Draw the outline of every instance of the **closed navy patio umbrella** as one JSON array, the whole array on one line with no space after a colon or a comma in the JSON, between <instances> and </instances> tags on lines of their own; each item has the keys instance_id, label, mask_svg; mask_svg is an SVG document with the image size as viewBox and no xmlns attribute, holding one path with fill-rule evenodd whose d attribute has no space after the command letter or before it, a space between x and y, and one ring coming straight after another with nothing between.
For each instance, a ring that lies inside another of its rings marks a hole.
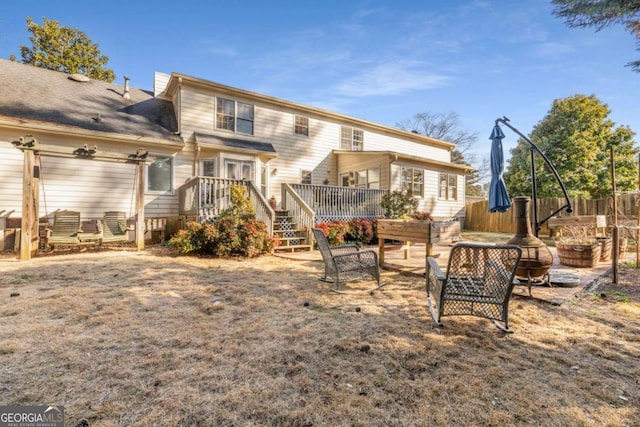
<instances>
[{"instance_id":1,"label":"closed navy patio umbrella","mask_svg":"<svg viewBox=\"0 0 640 427\"><path fill-rule=\"evenodd\" d=\"M490 137L492 141L490 160L491 172L492 175L489 190L489 205L488 203L489 212L505 212L511 207L511 203L503 177L504 167L504 160L503 155L502 140L505 136L500 127L496 122Z\"/></svg>"}]
</instances>

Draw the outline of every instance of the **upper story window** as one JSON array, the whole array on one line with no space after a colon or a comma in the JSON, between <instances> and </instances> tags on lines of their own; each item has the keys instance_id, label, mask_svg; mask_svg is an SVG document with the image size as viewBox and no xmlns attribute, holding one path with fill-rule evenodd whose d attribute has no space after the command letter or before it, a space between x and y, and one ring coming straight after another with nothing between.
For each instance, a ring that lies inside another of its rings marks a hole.
<instances>
[{"instance_id":1,"label":"upper story window","mask_svg":"<svg viewBox=\"0 0 640 427\"><path fill-rule=\"evenodd\" d=\"M254 107L253 105L218 97L216 100L216 128L251 135L254 133Z\"/></svg>"},{"instance_id":2,"label":"upper story window","mask_svg":"<svg viewBox=\"0 0 640 427\"><path fill-rule=\"evenodd\" d=\"M294 133L297 135L309 136L309 118L304 116L295 115L294 124Z\"/></svg>"},{"instance_id":3,"label":"upper story window","mask_svg":"<svg viewBox=\"0 0 640 427\"><path fill-rule=\"evenodd\" d=\"M343 126L341 129L341 136L340 147L342 150L355 151L362 151L363 147L364 137L363 130L357 129L351 127Z\"/></svg>"},{"instance_id":4,"label":"upper story window","mask_svg":"<svg viewBox=\"0 0 640 427\"><path fill-rule=\"evenodd\" d=\"M237 105L238 109L237 126L237 131L244 134L253 135L254 131L254 105L238 102Z\"/></svg>"},{"instance_id":5,"label":"upper story window","mask_svg":"<svg viewBox=\"0 0 640 427\"><path fill-rule=\"evenodd\" d=\"M421 169L407 167L403 167L401 172L402 178L402 186L403 190L407 191L409 195L417 197L423 197L424 193L424 171Z\"/></svg>"},{"instance_id":6,"label":"upper story window","mask_svg":"<svg viewBox=\"0 0 640 427\"><path fill-rule=\"evenodd\" d=\"M439 173L439 199L448 200L458 200L457 183L457 175L453 174L445 173Z\"/></svg>"},{"instance_id":7,"label":"upper story window","mask_svg":"<svg viewBox=\"0 0 640 427\"><path fill-rule=\"evenodd\" d=\"M146 190L150 193L171 193L173 190L173 157L166 156L168 157L157 157L155 161L150 164L146 167L146 183L147 181Z\"/></svg>"}]
</instances>

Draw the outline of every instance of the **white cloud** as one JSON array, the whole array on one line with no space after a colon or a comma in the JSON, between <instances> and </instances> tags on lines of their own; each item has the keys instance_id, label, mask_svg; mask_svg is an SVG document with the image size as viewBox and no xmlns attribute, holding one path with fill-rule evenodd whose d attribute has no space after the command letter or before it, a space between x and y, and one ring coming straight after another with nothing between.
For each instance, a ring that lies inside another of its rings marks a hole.
<instances>
[{"instance_id":1,"label":"white cloud","mask_svg":"<svg viewBox=\"0 0 640 427\"><path fill-rule=\"evenodd\" d=\"M337 94L349 97L358 97L388 95L397 95L416 90L425 90L443 86L452 79L448 76L437 74L429 70L427 65L419 62L398 60L364 67L364 71L337 84L334 88Z\"/></svg>"}]
</instances>

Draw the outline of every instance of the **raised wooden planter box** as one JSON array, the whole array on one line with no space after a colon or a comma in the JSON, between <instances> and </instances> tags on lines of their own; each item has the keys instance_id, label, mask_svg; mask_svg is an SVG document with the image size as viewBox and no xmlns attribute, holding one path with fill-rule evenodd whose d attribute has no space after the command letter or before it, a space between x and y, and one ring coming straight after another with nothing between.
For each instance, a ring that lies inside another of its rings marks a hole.
<instances>
[{"instance_id":1,"label":"raised wooden planter box","mask_svg":"<svg viewBox=\"0 0 640 427\"><path fill-rule=\"evenodd\" d=\"M432 244L437 242L442 239L459 239L460 233L460 223L457 221L436 221L438 222L423 220L402 220L380 219L377 222L377 235L379 243L379 262L381 266L384 262L384 253L385 249L384 244L385 239L405 242L420 243L426 243L426 257L431 256ZM404 256L406 260L409 256L410 245L406 244L401 247L405 252Z\"/></svg>"},{"instance_id":2,"label":"raised wooden planter box","mask_svg":"<svg viewBox=\"0 0 640 427\"><path fill-rule=\"evenodd\" d=\"M558 256L562 265L583 268L591 268L596 266L600 260L601 252L601 243L589 244L572 244L560 243L556 243L556 248Z\"/></svg>"}]
</instances>

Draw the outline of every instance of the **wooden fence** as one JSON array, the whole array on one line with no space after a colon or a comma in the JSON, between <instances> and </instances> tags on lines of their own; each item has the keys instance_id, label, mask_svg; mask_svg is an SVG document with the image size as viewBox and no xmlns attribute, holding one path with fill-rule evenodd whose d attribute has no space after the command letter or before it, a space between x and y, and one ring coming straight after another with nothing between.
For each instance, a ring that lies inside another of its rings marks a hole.
<instances>
[{"instance_id":1,"label":"wooden fence","mask_svg":"<svg viewBox=\"0 0 640 427\"><path fill-rule=\"evenodd\" d=\"M466 204L464 228L470 231L494 232L515 233L515 210L511 209L504 213L489 213L488 208L488 200L485 200ZM585 199L570 199L573 211L570 215L564 211L557 215L565 216L603 215L612 216L612 197L604 199L589 200ZM638 193L629 193L618 196L618 218L620 223L635 222L638 214ZM565 198L546 198L538 200L538 220L542 221L566 203ZM541 229L541 233L548 234L549 230L544 224ZM530 204L530 220L533 221L533 208Z\"/></svg>"}]
</instances>

